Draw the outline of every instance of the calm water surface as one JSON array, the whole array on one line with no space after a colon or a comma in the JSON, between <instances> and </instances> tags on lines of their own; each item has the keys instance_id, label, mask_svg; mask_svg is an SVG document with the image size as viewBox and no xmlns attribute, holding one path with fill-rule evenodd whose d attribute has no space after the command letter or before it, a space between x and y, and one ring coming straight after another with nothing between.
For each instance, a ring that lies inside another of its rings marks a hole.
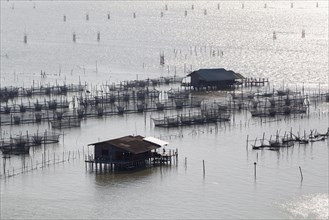
<instances>
[{"instance_id":1,"label":"calm water surface","mask_svg":"<svg viewBox=\"0 0 329 220\"><path fill-rule=\"evenodd\" d=\"M274 151L254 151L246 147L247 134L251 139L262 137L263 131L268 136L280 130L280 135L292 128L295 132L313 129L323 132L329 127L328 102L316 107L312 107L310 116L285 119L265 123L245 112L237 113L230 123L169 129L155 128L149 117L157 117L159 113L150 113L113 116L102 119L89 119L82 122L81 128L65 130L58 144L33 149L28 156L12 156L6 163L6 169L18 169L32 160L41 162L41 154L45 153L59 160L78 150L81 156L64 163L48 166L9 178L4 178L3 171L4 158L0 158L1 170L1 219L154 219L240 219L328 219L328 141ZM1 86L8 85L27 86L40 83L85 82L96 85L134 79L172 75L184 76L188 70L206 67L226 67L249 77L266 77L276 86L286 85L294 88L303 84L310 89L328 88L328 2L319 1L319 8L314 1L294 1L294 8L290 8L290 2L245 1L243 10L240 2L220 2L220 11L217 2L184 2L140 1L136 2L106 1L29 1L25 2L1 1ZM170 142L170 148L179 150L178 162L169 167L159 167L127 174L97 174L86 169L82 153L91 153L93 149L86 144L122 136L136 134L159 137ZM1 135L16 134L48 129L48 123L37 125L1 126ZM159 66L159 52L165 53L165 66ZM223 57L210 55L212 51L223 51ZM303 169L304 181L300 181L299 165ZM206 173L204 178L201 161L205 159ZM254 179L254 162L257 162L257 180ZM40 70L46 71L48 77L40 78ZM78 40L73 44L72 36L75 31ZM99 30L101 38L100 43L95 39ZM25 32L28 40L27 44L22 43ZM306 38L300 38L303 28L306 34ZM277 32L277 39L273 41L273 31ZM88 12L89 20L84 19ZM107 19L108 12L112 18ZM64 14L68 20L63 21Z\"/></svg>"}]
</instances>

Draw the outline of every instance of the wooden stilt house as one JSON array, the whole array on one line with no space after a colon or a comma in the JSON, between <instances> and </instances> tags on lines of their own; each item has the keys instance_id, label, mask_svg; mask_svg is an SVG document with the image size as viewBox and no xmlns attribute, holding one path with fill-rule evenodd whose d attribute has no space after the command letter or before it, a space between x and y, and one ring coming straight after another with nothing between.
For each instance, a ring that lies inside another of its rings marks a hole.
<instances>
[{"instance_id":1,"label":"wooden stilt house","mask_svg":"<svg viewBox=\"0 0 329 220\"><path fill-rule=\"evenodd\" d=\"M122 137L105 141L89 144L94 146L94 156L93 160L85 161L91 163L95 163L97 169L97 164L101 164L99 165L102 166L102 164L110 165L112 170L128 170L146 166L151 165L159 158L161 158L161 154L159 148L167 145L168 143L153 137L144 137L139 135L135 136L130 135Z\"/></svg>"},{"instance_id":2,"label":"wooden stilt house","mask_svg":"<svg viewBox=\"0 0 329 220\"><path fill-rule=\"evenodd\" d=\"M224 69L225 68L216 68L212 69L200 69L196 71L194 71L187 75L190 79L190 84L193 88L194 89L200 89L213 90L222 88L226 88L230 87L234 85L244 78L242 75L233 71Z\"/></svg>"}]
</instances>

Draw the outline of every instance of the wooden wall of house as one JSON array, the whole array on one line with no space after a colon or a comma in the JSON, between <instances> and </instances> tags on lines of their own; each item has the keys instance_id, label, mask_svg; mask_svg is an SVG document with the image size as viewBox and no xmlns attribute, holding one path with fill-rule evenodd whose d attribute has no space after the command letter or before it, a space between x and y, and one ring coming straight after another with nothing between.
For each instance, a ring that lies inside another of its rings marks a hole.
<instances>
[{"instance_id":1,"label":"wooden wall of house","mask_svg":"<svg viewBox=\"0 0 329 220\"><path fill-rule=\"evenodd\" d=\"M122 153L126 152L118 148L114 147L111 145L104 143L99 144L95 145L95 150L94 155L95 153L95 158L101 158L105 160L115 160L119 159L119 155L122 155Z\"/></svg>"},{"instance_id":2,"label":"wooden wall of house","mask_svg":"<svg viewBox=\"0 0 329 220\"><path fill-rule=\"evenodd\" d=\"M191 82L190 82L192 86L200 86L199 83L199 78L198 74L192 74L191 77Z\"/></svg>"}]
</instances>

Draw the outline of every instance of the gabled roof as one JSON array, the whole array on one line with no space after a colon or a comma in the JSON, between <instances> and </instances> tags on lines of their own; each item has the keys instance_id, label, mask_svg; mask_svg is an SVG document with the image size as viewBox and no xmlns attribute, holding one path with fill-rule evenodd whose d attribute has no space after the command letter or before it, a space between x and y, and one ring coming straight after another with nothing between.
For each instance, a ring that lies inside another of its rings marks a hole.
<instances>
[{"instance_id":1,"label":"gabled roof","mask_svg":"<svg viewBox=\"0 0 329 220\"><path fill-rule=\"evenodd\" d=\"M244 77L240 74L230 70L227 70L223 68L217 68L215 69L200 69L189 74L186 76L191 76L197 74L199 79L199 80L208 81L222 81L239 79L243 79Z\"/></svg>"},{"instance_id":2,"label":"gabled roof","mask_svg":"<svg viewBox=\"0 0 329 220\"><path fill-rule=\"evenodd\" d=\"M148 141L143 141L144 137L142 136L134 136L128 135L130 136L126 136L119 138L109 140L95 143L88 145L94 145L96 146L100 144L107 144L114 147L127 151L134 154L138 154L150 151L161 147L158 144L152 143Z\"/></svg>"}]
</instances>

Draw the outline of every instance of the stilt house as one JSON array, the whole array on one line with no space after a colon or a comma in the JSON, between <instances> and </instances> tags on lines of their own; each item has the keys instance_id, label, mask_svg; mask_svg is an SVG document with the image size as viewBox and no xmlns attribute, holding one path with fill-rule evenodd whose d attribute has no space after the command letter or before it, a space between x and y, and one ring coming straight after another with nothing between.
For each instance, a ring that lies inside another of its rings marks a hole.
<instances>
[{"instance_id":1,"label":"stilt house","mask_svg":"<svg viewBox=\"0 0 329 220\"><path fill-rule=\"evenodd\" d=\"M218 68L214 69L201 69L192 72L188 75L186 76L190 77L190 84L193 88L194 89L202 89L211 90L230 87L237 83L244 78L242 75L233 71L224 69L225 68Z\"/></svg>"},{"instance_id":2,"label":"stilt house","mask_svg":"<svg viewBox=\"0 0 329 220\"><path fill-rule=\"evenodd\" d=\"M123 137L100 142L89 144L94 146L94 156L95 154L94 162L99 163L104 163L113 165L119 169L130 169L138 167L143 167L148 165L151 161L151 159L159 155L156 151L159 148L167 145L168 143L164 141L151 137L144 138L143 136L133 136L129 135Z\"/></svg>"}]
</instances>

